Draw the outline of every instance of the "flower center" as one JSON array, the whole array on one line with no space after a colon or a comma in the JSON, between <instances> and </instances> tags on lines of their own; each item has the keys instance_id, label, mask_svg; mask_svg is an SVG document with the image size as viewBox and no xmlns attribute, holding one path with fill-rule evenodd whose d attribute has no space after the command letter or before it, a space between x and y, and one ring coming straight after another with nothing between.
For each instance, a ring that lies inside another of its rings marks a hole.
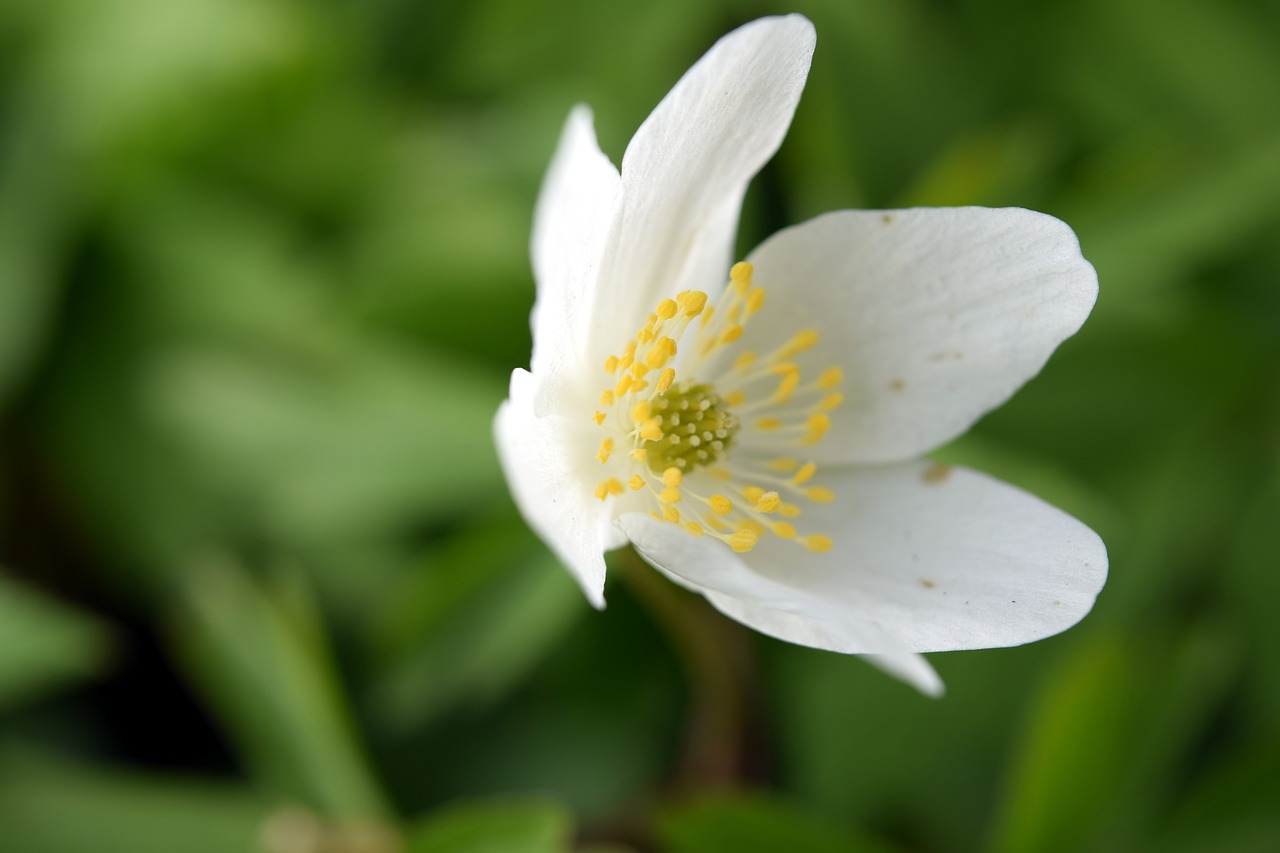
<instances>
[{"instance_id":1,"label":"flower center","mask_svg":"<svg viewBox=\"0 0 1280 853\"><path fill-rule=\"evenodd\" d=\"M751 286L753 267L744 261L732 267L729 286L714 306L701 291L685 291L662 301L619 355L610 355L603 366L612 384L602 392L592 420L604 433L594 458L613 473L597 484L594 495L603 501L626 498L635 510L647 502L655 519L682 526L690 535L717 537L738 552L750 551L768 532L819 552L831 549L833 540L821 533L802 534L797 527L805 503L827 503L836 499L830 489L812 484L818 468L791 455L821 441L831 424L830 413L841 404L842 370L830 366L806 384L795 357L817 345L817 331L803 329L771 353L741 352L729 366L708 377L714 366L726 363L715 356L738 345L747 323L764 305L765 291ZM741 447L743 438L750 438L751 450Z\"/></svg>"},{"instance_id":2,"label":"flower center","mask_svg":"<svg viewBox=\"0 0 1280 853\"><path fill-rule=\"evenodd\" d=\"M674 466L684 473L713 464L728 451L740 427L737 419L710 384L685 381L654 397L650 405L651 413L664 433L663 437L647 444L647 465L657 475Z\"/></svg>"}]
</instances>

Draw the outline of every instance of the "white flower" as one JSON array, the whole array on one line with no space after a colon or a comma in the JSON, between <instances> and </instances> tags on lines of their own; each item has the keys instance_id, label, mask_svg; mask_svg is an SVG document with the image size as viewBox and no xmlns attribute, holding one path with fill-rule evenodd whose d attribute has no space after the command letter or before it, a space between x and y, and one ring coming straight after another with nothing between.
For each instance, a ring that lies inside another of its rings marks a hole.
<instances>
[{"instance_id":1,"label":"white flower","mask_svg":"<svg viewBox=\"0 0 1280 853\"><path fill-rule=\"evenodd\" d=\"M931 694L942 684L920 652L1017 645L1060 632L1086 615L1106 577L1106 550L1092 530L1036 498L978 473L921 461L921 455L958 435L1038 372L1057 345L1080 327L1096 298L1096 277L1068 226L1049 216L1020 209L972 208L834 212L782 231L731 268L735 230L746 184L781 144L808 72L816 35L808 19L794 15L755 21L722 38L678 83L642 125L626 149L620 174L598 148L587 108L572 111L540 195L531 241L537 287L531 371L516 370L494 428L503 467L524 517L573 573L593 605L603 608L604 552L631 542L646 561L755 630L795 643L860 655Z\"/></svg>"}]
</instances>

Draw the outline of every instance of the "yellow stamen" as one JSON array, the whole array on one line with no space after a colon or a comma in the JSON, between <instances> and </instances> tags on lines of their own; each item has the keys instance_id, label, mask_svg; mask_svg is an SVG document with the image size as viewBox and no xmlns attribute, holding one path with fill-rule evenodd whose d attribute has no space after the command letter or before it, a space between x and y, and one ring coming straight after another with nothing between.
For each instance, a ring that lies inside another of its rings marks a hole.
<instances>
[{"instance_id":1,"label":"yellow stamen","mask_svg":"<svg viewBox=\"0 0 1280 853\"><path fill-rule=\"evenodd\" d=\"M797 505L783 502L779 508L779 514L787 518L798 518L802 513L801 508Z\"/></svg>"},{"instance_id":2,"label":"yellow stamen","mask_svg":"<svg viewBox=\"0 0 1280 853\"><path fill-rule=\"evenodd\" d=\"M639 435L644 439L648 441L658 441L662 439L664 435L658 418L651 417L644 420L641 425Z\"/></svg>"},{"instance_id":3,"label":"yellow stamen","mask_svg":"<svg viewBox=\"0 0 1280 853\"><path fill-rule=\"evenodd\" d=\"M609 478L599 483L595 491L595 495L599 500L603 501L609 496L623 493L625 489L622 483L615 478Z\"/></svg>"},{"instance_id":4,"label":"yellow stamen","mask_svg":"<svg viewBox=\"0 0 1280 853\"><path fill-rule=\"evenodd\" d=\"M753 267L749 262L741 261L732 266L730 272L730 277L732 285L737 289L739 293L745 292L750 285L753 274Z\"/></svg>"},{"instance_id":5,"label":"yellow stamen","mask_svg":"<svg viewBox=\"0 0 1280 853\"><path fill-rule=\"evenodd\" d=\"M690 521L685 524L685 527L688 532L696 537L700 537L704 535L704 530L701 524L695 521Z\"/></svg>"},{"instance_id":6,"label":"yellow stamen","mask_svg":"<svg viewBox=\"0 0 1280 853\"><path fill-rule=\"evenodd\" d=\"M656 316L663 320L671 319L676 314L678 306L675 300L669 299L663 299L658 305L656 311Z\"/></svg>"},{"instance_id":7,"label":"yellow stamen","mask_svg":"<svg viewBox=\"0 0 1280 853\"><path fill-rule=\"evenodd\" d=\"M594 414L593 419L597 425L602 425L606 417L606 413L597 410Z\"/></svg>"},{"instance_id":8,"label":"yellow stamen","mask_svg":"<svg viewBox=\"0 0 1280 853\"><path fill-rule=\"evenodd\" d=\"M733 510L733 505L730 499L722 495L713 495L708 503L713 513L721 516L730 514Z\"/></svg>"},{"instance_id":9,"label":"yellow stamen","mask_svg":"<svg viewBox=\"0 0 1280 853\"><path fill-rule=\"evenodd\" d=\"M758 543L758 534L749 529L741 529L728 538L727 542L735 552L741 553L750 551Z\"/></svg>"},{"instance_id":10,"label":"yellow stamen","mask_svg":"<svg viewBox=\"0 0 1280 853\"><path fill-rule=\"evenodd\" d=\"M819 341L819 334L813 330L805 330L796 334L778 353L778 358L789 358L797 353L805 351L813 347Z\"/></svg>"},{"instance_id":11,"label":"yellow stamen","mask_svg":"<svg viewBox=\"0 0 1280 853\"><path fill-rule=\"evenodd\" d=\"M769 431L778 429L782 425L778 418L771 417L757 419L756 426L759 429Z\"/></svg>"},{"instance_id":12,"label":"yellow stamen","mask_svg":"<svg viewBox=\"0 0 1280 853\"><path fill-rule=\"evenodd\" d=\"M634 475L628 479L627 483L633 491L638 491L646 486L646 481L638 475Z\"/></svg>"},{"instance_id":13,"label":"yellow stamen","mask_svg":"<svg viewBox=\"0 0 1280 853\"><path fill-rule=\"evenodd\" d=\"M605 360L605 370L607 374L612 375L615 373L618 366L619 360L617 356L611 355Z\"/></svg>"},{"instance_id":14,"label":"yellow stamen","mask_svg":"<svg viewBox=\"0 0 1280 853\"><path fill-rule=\"evenodd\" d=\"M615 398L612 391L606 390L602 394L599 402L601 406L610 406L614 404Z\"/></svg>"},{"instance_id":15,"label":"yellow stamen","mask_svg":"<svg viewBox=\"0 0 1280 853\"><path fill-rule=\"evenodd\" d=\"M830 551L833 546L833 542L831 538L827 536L819 534L812 534L804 537L799 540L802 544L812 552L819 553Z\"/></svg>"},{"instance_id":16,"label":"yellow stamen","mask_svg":"<svg viewBox=\"0 0 1280 853\"><path fill-rule=\"evenodd\" d=\"M661 394L667 391L673 383L675 378L675 372L673 368L666 368L660 375L655 390L657 394Z\"/></svg>"},{"instance_id":17,"label":"yellow stamen","mask_svg":"<svg viewBox=\"0 0 1280 853\"><path fill-rule=\"evenodd\" d=\"M728 394L725 399L726 403L732 407L741 407L746 401L746 395L740 391L735 391Z\"/></svg>"},{"instance_id":18,"label":"yellow stamen","mask_svg":"<svg viewBox=\"0 0 1280 853\"><path fill-rule=\"evenodd\" d=\"M662 475L663 482L667 487L675 488L681 485L683 479L683 475L680 469L673 466L665 469Z\"/></svg>"},{"instance_id":19,"label":"yellow stamen","mask_svg":"<svg viewBox=\"0 0 1280 853\"><path fill-rule=\"evenodd\" d=\"M770 491L763 494L756 502L756 507L762 512L769 514L776 512L779 508L781 504L781 499L779 493L775 491Z\"/></svg>"},{"instance_id":20,"label":"yellow stamen","mask_svg":"<svg viewBox=\"0 0 1280 853\"><path fill-rule=\"evenodd\" d=\"M659 501L664 504L669 504L679 502L682 496L677 488L665 488L658 495Z\"/></svg>"},{"instance_id":21,"label":"yellow stamen","mask_svg":"<svg viewBox=\"0 0 1280 853\"><path fill-rule=\"evenodd\" d=\"M838 367L831 367L822 373L818 381L819 387L825 390L830 390L835 388L841 384L843 380L843 371Z\"/></svg>"},{"instance_id":22,"label":"yellow stamen","mask_svg":"<svg viewBox=\"0 0 1280 853\"><path fill-rule=\"evenodd\" d=\"M779 537L785 539L795 539L797 535L796 527L788 522L775 522L771 528L772 532Z\"/></svg>"},{"instance_id":23,"label":"yellow stamen","mask_svg":"<svg viewBox=\"0 0 1280 853\"><path fill-rule=\"evenodd\" d=\"M665 521L672 523L678 523L680 518L680 512L676 507L670 506L663 506L662 513Z\"/></svg>"},{"instance_id":24,"label":"yellow stamen","mask_svg":"<svg viewBox=\"0 0 1280 853\"><path fill-rule=\"evenodd\" d=\"M770 468L775 471L782 473L786 473L794 469L799 464L797 460L783 457L779 457L770 462Z\"/></svg>"},{"instance_id":25,"label":"yellow stamen","mask_svg":"<svg viewBox=\"0 0 1280 853\"><path fill-rule=\"evenodd\" d=\"M817 468L816 464L812 462L807 462L798 470L792 479L792 482L797 485L801 485L807 482L816 474Z\"/></svg>"},{"instance_id":26,"label":"yellow stamen","mask_svg":"<svg viewBox=\"0 0 1280 853\"><path fill-rule=\"evenodd\" d=\"M764 303L765 299L765 293L763 289L757 288L750 291L747 296L745 310L746 316L750 316L760 310Z\"/></svg>"},{"instance_id":27,"label":"yellow stamen","mask_svg":"<svg viewBox=\"0 0 1280 853\"><path fill-rule=\"evenodd\" d=\"M753 351L745 351L737 357L734 363L734 368L740 372L744 372L754 363L756 356Z\"/></svg>"},{"instance_id":28,"label":"yellow stamen","mask_svg":"<svg viewBox=\"0 0 1280 853\"><path fill-rule=\"evenodd\" d=\"M805 491L805 494L808 498L816 503L832 503L835 499L835 494L831 489L824 487L813 487Z\"/></svg>"},{"instance_id":29,"label":"yellow stamen","mask_svg":"<svg viewBox=\"0 0 1280 853\"><path fill-rule=\"evenodd\" d=\"M602 463L607 462L614 448L614 439L606 437L601 442L595 458Z\"/></svg>"},{"instance_id":30,"label":"yellow stamen","mask_svg":"<svg viewBox=\"0 0 1280 853\"><path fill-rule=\"evenodd\" d=\"M686 317L695 317L703 311L707 301L707 294L700 291L686 291L680 295L683 299L677 298Z\"/></svg>"}]
</instances>

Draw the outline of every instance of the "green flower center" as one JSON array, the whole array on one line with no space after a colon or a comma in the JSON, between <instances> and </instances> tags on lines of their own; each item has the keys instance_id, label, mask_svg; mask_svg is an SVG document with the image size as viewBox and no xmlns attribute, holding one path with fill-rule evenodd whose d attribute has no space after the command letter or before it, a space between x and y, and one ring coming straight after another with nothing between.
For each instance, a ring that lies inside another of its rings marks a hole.
<instances>
[{"instance_id":1,"label":"green flower center","mask_svg":"<svg viewBox=\"0 0 1280 853\"><path fill-rule=\"evenodd\" d=\"M739 421L710 384L685 381L674 385L651 400L651 415L661 429L663 438L647 443L647 465L652 472L660 474L672 466L685 473L714 463L727 452L739 430Z\"/></svg>"}]
</instances>

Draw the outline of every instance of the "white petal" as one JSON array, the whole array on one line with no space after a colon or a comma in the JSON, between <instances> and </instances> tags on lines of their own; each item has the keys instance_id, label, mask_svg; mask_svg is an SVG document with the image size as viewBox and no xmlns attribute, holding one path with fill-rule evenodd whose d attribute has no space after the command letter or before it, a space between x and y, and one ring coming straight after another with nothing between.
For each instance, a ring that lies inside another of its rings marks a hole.
<instances>
[{"instance_id":1,"label":"white petal","mask_svg":"<svg viewBox=\"0 0 1280 853\"><path fill-rule=\"evenodd\" d=\"M922 655L908 653L897 655L866 655L865 659L885 672L909 684L927 696L934 698L940 698L945 692L944 684L930 663Z\"/></svg>"},{"instance_id":2,"label":"white petal","mask_svg":"<svg viewBox=\"0 0 1280 853\"><path fill-rule=\"evenodd\" d=\"M610 241L603 281L609 290L610 321L602 322L593 355L598 356L620 346L642 323L659 299L685 289L715 290L726 281L741 202L748 182L778 148L790 123L807 76L816 36L810 21L798 15L756 20L723 37L686 73L641 126L628 146L622 165L623 206Z\"/></svg>"},{"instance_id":3,"label":"white petal","mask_svg":"<svg viewBox=\"0 0 1280 853\"><path fill-rule=\"evenodd\" d=\"M675 541L659 522L643 526L635 516L624 516L625 530L646 557L702 589L718 608L758 630L797 643L846 652L889 654L1010 646L1050 636L1072 626L1089 611L1106 578L1107 557L1100 539L1083 524L1025 492L969 470L933 468L932 463L921 463L839 471L825 479L838 495L836 503L812 506L795 522L802 532L822 532L834 538L837 547L824 554L811 554L792 543L769 536L747 555L735 555L719 543L685 536L686 542Z\"/></svg>"},{"instance_id":4,"label":"white petal","mask_svg":"<svg viewBox=\"0 0 1280 853\"><path fill-rule=\"evenodd\" d=\"M577 361L586 357L602 254L622 197L619 173L597 146L590 109L580 105L571 112L541 190L534 218L530 251L538 290L532 319L533 339L532 371L542 382L536 408L540 416L554 407L562 378L573 373Z\"/></svg>"},{"instance_id":5,"label":"white petal","mask_svg":"<svg viewBox=\"0 0 1280 853\"><path fill-rule=\"evenodd\" d=\"M594 498L590 480L577 474L570 450L577 449L575 442L580 438L573 420L557 415L534 416L535 380L527 371L513 371L509 399L499 408L494 427L499 458L518 507L528 524L536 531L576 578L593 607L604 608L605 550L622 545L625 541L611 523L602 503Z\"/></svg>"},{"instance_id":6,"label":"white petal","mask_svg":"<svg viewBox=\"0 0 1280 853\"><path fill-rule=\"evenodd\" d=\"M717 539L691 536L675 525L663 523L644 513L627 513L617 520L642 557L689 589L702 592L721 611L756 630L793 643L845 653L905 654L910 650L871 621L850 616L844 601L823 601L793 590L788 583L754 569ZM797 559L793 553L790 565L796 565Z\"/></svg>"},{"instance_id":7,"label":"white petal","mask_svg":"<svg viewBox=\"0 0 1280 853\"><path fill-rule=\"evenodd\" d=\"M836 462L885 462L914 458L958 435L1038 372L1056 347L1080 327L1096 300L1097 278L1069 227L1053 217L1021 209L943 208L894 211L843 211L825 215L776 234L752 253L756 283L767 291L766 306L743 338L742 347L766 352L802 328L819 330L823 341L806 355L806 365L818 369L837 364L845 371L845 404L834 412L829 436L813 449L816 460Z\"/></svg>"}]
</instances>

